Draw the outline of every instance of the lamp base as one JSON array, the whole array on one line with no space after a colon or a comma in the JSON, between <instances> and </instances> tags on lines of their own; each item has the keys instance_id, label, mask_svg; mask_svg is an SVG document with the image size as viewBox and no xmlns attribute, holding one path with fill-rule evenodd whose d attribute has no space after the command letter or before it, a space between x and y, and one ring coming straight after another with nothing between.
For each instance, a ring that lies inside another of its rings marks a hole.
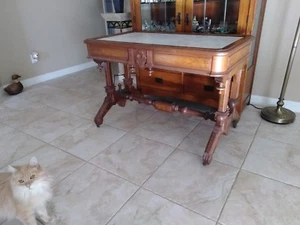
<instances>
[{"instance_id":1,"label":"lamp base","mask_svg":"<svg viewBox=\"0 0 300 225\"><path fill-rule=\"evenodd\" d=\"M260 114L262 118L270 122L278 124L286 124L293 123L295 119L296 116L294 112L288 109L282 107L276 106L278 107L266 107L261 110L261 114Z\"/></svg>"}]
</instances>

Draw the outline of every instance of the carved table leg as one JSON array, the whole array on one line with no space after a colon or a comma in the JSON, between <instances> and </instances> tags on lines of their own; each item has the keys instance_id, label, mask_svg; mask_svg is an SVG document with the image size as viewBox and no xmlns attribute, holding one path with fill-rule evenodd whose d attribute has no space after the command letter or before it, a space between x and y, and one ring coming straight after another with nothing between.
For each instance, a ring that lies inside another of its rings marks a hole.
<instances>
[{"instance_id":1,"label":"carved table leg","mask_svg":"<svg viewBox=\"0 0 300 225\"><path fill-rule=\"evenodd\" d=\"M111 64L108 62L96 61L95 59L95 62L99 64L99 69L102 69L104 66L105 71L106 85L105 90L107 95L106 96L102 105L99 110L94 119L95 124L99 127L103 122L103 118L113 105L117 104L118 103L119 105L123 105L126 100L119 97L116 93L113 81L111 69Z\"/></svg>"},{"instance_id":2,"label":"carved table leg","mask_svg":"<svg viewBox=\"0 0 300 225\"><path fill-rule=\"evenodd\" d=\"M238 100L236 99L230 99L228 104L230 109L230 113L232 116L232 125L235 129L236 128L238 123L240 119L240 116L236 109L238 102Z\"/></svg>"},{"instance_id":3,"label":"carved table leg","mask_svg":"<svg viewBox=\"0 0 300 225\"><path fill-rule=\"evenodd\" d=\"M237 109L238 104L238 100L241 86L240 86L242 78L246 76L247 66L247 60L244 65L233 75L231 91L230 95L230 99L228 103L229 109L230 107L230 112L232 120L232 125L235 129L239 121L240 117L239 113Z\"/></svg>"},{"instance_id":4,"label":"carved table leg","mask_svg":"<svg viewBox=\"0 0 300 225\"><path fill-rule=\"evenodd\" d=\"M212 160L213 155L215 151L220 138L223 133L225 129L226 122L228 117L228 112L221 113L217 112L215 117L216 123L206 147L205 151L203 155L203 164L204 166L210 164Z\"/></svg>"},{"instance_id":5,"label":"carved table leg","mask_svg":"<svg viewBox=\"0 0 300 225\"><path fill-rule=\"evenodd\" d=\"M98 128L103 122L103 119L106 114L114 104L111 101L110 97L106 96L102 105L98 111L98 112L95 117L94 120L94 121Z\"/></svg>"},{"instance_id":6,"label":"carved table leg","mask_svg":"<svg viewBox=\"0 0 300 225\"><path fill-rule=\"evenodd\" d=\"M228 103L230 91L230 87L231 77L227 76L229 77L215 78L215 79L219 86L218 88L220 97L219 100L218 110L215 114L215 120L216 122L214 128L212 132L209 140L206 147L205 151L203 155L203 165L207 165L211 163L213 155L216 149L218 143L221 136L226 130L229 119L229 114L230 112L228 107Z\"/></svg>"}]
</instances>

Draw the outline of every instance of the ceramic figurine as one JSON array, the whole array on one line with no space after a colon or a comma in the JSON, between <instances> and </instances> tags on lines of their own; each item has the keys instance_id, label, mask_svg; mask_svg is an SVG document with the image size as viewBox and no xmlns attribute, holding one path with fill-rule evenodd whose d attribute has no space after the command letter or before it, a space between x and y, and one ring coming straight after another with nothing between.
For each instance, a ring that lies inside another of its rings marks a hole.
<instances>
[{"instance_id":1,"label":"ceramic figurine","mask_svg":"<svg viewBox=\"0 0 300 225\"><path fill-rule=\"evenodd\" d=\"M16 74L12 75L12 83L5 88L4 87L4 91L10 95L16 95L22 92L23 88L23 86L21 82L20 83L19 78L22 76L20 76Z\"/></svg>"}]
</instances>

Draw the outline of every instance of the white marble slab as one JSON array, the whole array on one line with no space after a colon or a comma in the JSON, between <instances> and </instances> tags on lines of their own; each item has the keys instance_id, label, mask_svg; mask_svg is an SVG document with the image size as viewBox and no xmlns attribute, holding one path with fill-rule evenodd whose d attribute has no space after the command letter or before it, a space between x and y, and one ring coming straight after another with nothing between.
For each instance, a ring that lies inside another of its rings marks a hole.
<instances>
[{"instance_id":1,"label":"white marble slab","mask_svg":"<svg viewBox=\"0 0 300 225\"><path fill-rule=\"evenodd\" d=\"M128 42L132 43L149 44L163 45L172 46L191 47L204 48L217 49L221 49L233 43L238 40L244 37L220 36L198 35L175 34L157 33L148 33L134 32L115 36L101 38L97 40L111 41L122 42Z\"/></svg>"}]
</instances>

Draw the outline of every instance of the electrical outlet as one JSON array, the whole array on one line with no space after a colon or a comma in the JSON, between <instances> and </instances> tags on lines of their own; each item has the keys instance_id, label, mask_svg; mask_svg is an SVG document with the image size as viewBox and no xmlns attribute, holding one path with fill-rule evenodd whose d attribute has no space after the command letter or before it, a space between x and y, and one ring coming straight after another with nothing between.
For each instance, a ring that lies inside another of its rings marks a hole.
<instances>
[{"instance_id":1,"label":"electrical outlet","mask_svg":"<svg viewBox=\"0 0 300 225\"><path fill-rule=\"evenodd\" d=\"M30 55L31 63L33 64L38 62L39 58L39 53L36 52L32 52Z\"/></svg>"}]
</instances>

